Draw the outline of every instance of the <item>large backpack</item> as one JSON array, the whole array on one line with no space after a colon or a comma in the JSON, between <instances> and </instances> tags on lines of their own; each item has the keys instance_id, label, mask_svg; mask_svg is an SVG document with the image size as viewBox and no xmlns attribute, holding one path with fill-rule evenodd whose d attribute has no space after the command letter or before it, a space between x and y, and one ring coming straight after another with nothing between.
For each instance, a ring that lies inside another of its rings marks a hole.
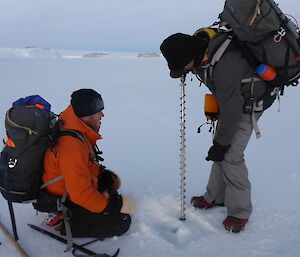
<instances>
[{"instance_id":1,"label":"large backpack","mask_svg":"<svg viewBox=\"0 0 300 257\"><path fill-rule=\"evenodd\" d=\"M221 24L232 30L234 35L239 42L250 62L254 66L261 64L266 64L273 68L278 73L274 81L268 82L275 87L282 87L285 85L297 85L300 74L300 38L297 26L283 14L276 3L272 0L226 0L223 12L219 16Z\"/></svg>"},{"instance_id":2,"label":"large backpack","mask_svg":"<svg viewBox=\"0 0 300 257\"><path fill-rule=\"evenodd\" d=\"M41 180L43 169L43 160L46 149L51 145L52 139L51 135L53 134L56 122L56 116L50 111L51 105L39 96L29 96L31 97L22 98L13 103L13 107L6 112L5 123L7 138L6 143L1 153L0 164L0 189L1 193L6 200L13 202L25 203L34 201L37 197L38 192L41 185Z\"/></svg>"}]
</instances>

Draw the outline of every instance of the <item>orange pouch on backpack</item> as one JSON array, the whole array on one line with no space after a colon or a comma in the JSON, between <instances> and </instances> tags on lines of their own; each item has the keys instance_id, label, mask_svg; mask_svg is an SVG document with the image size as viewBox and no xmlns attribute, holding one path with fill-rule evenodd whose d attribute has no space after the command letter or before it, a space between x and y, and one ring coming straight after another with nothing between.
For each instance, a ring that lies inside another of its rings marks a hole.
<instances>
[{"instance_id":1,"label":"orange pouch on backpack","mask_svg":"<svg viewBox=\"0 0 300 257\"><path fill-rule=\"evenodd\" d=\"M219 115L219 111L217 98L212 94L206 94L205 97L204 105L204 109L205 115L208 121L209 120L214 121L218 119Z\"/></svg>"}]
</instances>

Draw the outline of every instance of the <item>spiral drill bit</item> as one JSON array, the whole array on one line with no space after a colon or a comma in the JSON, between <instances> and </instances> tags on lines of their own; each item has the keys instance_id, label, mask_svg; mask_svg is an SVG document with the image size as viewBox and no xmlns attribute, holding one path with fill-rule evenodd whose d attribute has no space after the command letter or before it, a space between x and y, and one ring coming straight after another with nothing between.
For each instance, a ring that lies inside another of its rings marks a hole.
<instances>
[{"instance_id":1,"label":"spiral drill bit","mask_svg":"<svg viewBox=\"0 0 300 257\"><path fill-rule=\"evenodd\" d=\"M181 90L181 112L180 133L180 211L180 220L185 220L185 169L186 165L185 162L186 158L186 154L185 147L186 147L185 142L186 141L185 136L185 86L186 86L185 82L186 74L185 74L180 77L181 84L180 82Z\"/></svg>"}]
</instances>

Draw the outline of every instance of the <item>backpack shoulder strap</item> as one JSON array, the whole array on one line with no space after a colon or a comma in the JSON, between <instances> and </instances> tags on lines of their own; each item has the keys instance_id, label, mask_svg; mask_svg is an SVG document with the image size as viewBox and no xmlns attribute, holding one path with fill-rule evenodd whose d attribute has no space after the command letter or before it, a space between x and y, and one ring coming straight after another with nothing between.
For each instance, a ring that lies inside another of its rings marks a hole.
<instances>
[{"instance_id":1,"label":"backpack shoulder strap","mask_svg":"<svg viewBox=\"0 0 300 257\"><path fill-rule=\"evenodd\" d=\"M88 147L88 145L87 141L83 135L79 132L75 130L60 129L56 136L56 138L60 137L61 136L71 136L75 138L77 138L81 141ZM54 183L55 183L60 180L65 176L61 175L41 185L40 189L43 189Z\"/></svg>"},{"instance_id":2,"label":"backpack shoulder strap","mask_svg":"<svg viewBox=\"0 0 300 257\"><path fill-rule=\"evenodd\" d=\"M81 141L86 145L88 146L88 144L87 140L80 132L76 130L64 129L60 129L60 131L58 133L57 137L66 136L71 136L75 138L77 138Z\"/></svg>"},{"instance_id":3,"label":"backpack shoulder strap","mask_svg":"<svg viewBox=\"0 0 300 257\"><path fill-rule=\"evenodd\" d=\"M87 140L79 131L75 130L67 129L62 129L62 127L58 133L57 137L64 136L71 136L78 139L84 143L90 155L92 160L95 160L97 155L98 155L94 148L90 146Z\"/></svg>"},{"instance_id":4,"label":"backpack shoulder strap","mask_svg":"<svg viewBox=\"0 0 300 257\"><path fill-rule=\"evenodd\" d=\"M224 41L216 51L213 55L210 62L209 63L209 74L211 79L213 78L212 73L213 75L213 70L216 63L218 63L229 46L233 39L232 35L228 34L227 38Z\"/></svg>"}]
</instances>

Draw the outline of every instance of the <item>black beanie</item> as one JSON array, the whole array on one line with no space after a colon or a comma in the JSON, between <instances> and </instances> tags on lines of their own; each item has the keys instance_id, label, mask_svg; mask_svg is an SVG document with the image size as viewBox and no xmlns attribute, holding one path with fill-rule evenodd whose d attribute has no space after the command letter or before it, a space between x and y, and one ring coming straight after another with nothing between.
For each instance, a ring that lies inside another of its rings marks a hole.
<instances>
[{"instance_id":1,"label":"black beanie","mask_svg":"<svg viewBox=\"0 0 300 257\"><path fill-rule=\"evenodd\" d=\"M75 113L78 117L82 117L92 115L103 110L104 108L104 104L101 95L94 90L92 89L79 89L81 90L74 91L71 96L71 104L73 108Z\"/></svg>"},{"instance_id":2,"label":"black beanie","mask_svg":"<svg viewBox=\"0 0 300 257\"><path fill-rule=\"evenodd\" d=\"M192 36L187 34L177 33L170 36L163 41L160 47L161 52L167 61L168 62L168 66L170 70L170 76L174 78L180 77L184 72L184 67L191 61L196 58L202 60L208 45L209 40L207 36L201 35Z\"/></svg>"}]
</instances>

